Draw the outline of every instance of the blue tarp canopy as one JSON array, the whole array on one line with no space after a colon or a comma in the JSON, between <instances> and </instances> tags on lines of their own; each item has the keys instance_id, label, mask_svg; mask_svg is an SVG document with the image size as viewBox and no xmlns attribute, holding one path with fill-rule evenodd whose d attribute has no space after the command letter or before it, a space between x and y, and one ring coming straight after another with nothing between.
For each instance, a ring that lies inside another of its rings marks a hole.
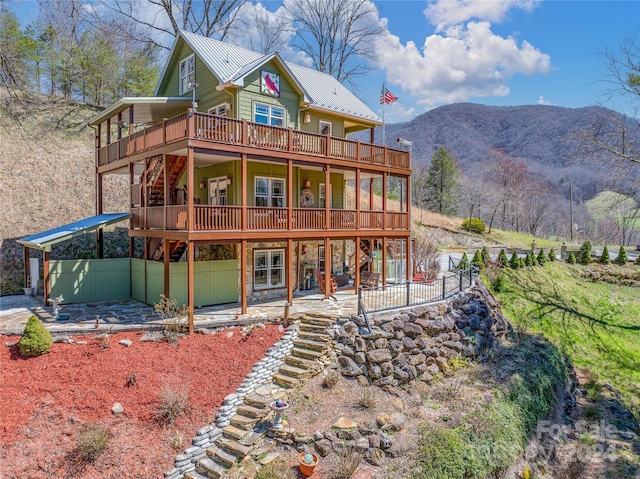
<instances>
[{"instance_id":1,"label":"blue tarp canopy","mask_svg":"<svg viewBox=\"0 0 640 479\"><path fill-rule=\"evenodd\" d=\"M25 247L45 251L50 251L53 244L90 232L97 230L111 224L131 218L131 213L114 213L98 215L55 228L39 233L19 239L17 242Z\"/></svg>"}]
</instances>

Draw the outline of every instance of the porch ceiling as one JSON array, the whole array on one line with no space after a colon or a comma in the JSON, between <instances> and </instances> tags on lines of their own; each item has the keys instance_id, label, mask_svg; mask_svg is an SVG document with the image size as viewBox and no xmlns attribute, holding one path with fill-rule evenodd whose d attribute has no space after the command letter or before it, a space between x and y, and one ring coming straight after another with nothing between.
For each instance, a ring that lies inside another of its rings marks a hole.
<instances>
[{"instance_id":1,"label":"porch ceiling","mask_svg":"<svg viewBox=\"0 0 640 479\"><path fill-rule=\"evenodd\" d=\"M17 242L22 245L29 248L45 251L50 251L52 245L57 243L85 233L97 230L111 224L131 218L131 213L115 213L113 214L103 214L91 217L29 236L21 238Z\"/></svg>"}]
</instances>

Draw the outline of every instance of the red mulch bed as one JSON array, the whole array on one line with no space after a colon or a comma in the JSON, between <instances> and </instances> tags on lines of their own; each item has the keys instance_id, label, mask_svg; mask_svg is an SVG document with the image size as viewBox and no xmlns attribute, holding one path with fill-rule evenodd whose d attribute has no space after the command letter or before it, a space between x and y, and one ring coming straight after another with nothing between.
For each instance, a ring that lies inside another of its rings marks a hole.
<instances>
[{"instance_id":1,"label":"red mulch bed","mask_svg":"<svg viewBox=\"0 0 640 479\"><path fill-rule=\"evenodd\" d=\"M103 348L93 335L73 338L88 344L54 344L50 353L39 357L24 359L20 357L16 346L2 347L0 354L0 475L3 479L16 478L143 478L162 477L162 473L172 468L175 456L190 446L196 430L213 421L217 409L226 395L234 392L251 368L281 336L277 326L270 325L263 329L254 329L250 336L243 336L239 327L207 335L194 335L181 339L177 345L161 342L138 342L141 333L120 333L111 335L108 348ZM190 410L171 427L160 424L154 419L160 391L166 385L188 390ZM93 463L82 462L76 452L76 432L87 423L99 424L107 428L112 435L105 452ZM180 450L172 449L170 442L178 433L185 437ZM125 412L117 417L110 412L114 402L121 402ZM129 348L118 343L122 338L134 341ZM19 337L3 337L2 342L17 341ZM135 384L127 384L134 373Z\"/></svg>"}]
</instances>

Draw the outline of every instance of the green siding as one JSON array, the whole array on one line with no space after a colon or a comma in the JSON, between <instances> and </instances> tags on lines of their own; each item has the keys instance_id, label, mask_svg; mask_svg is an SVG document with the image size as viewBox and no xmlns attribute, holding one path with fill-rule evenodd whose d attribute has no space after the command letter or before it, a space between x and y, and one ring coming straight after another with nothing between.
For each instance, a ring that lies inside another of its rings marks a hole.
<instances>
[{"instance_id":1,"label":"green siding","mask_svg":"<svg viewBox=\"0 0 640 479\"><path fill-rule=\"evenodd\" d=\"M316 133L320 133L320 120L324 121L331 122L332 126L332 136L343 138L345 137L344 122L342 117L329 113L306 110L300 112L301 117L304 118L305 114L309 114L311 122L307 123L301 122L300 127L301 131Z\"/></svg>"},{"instance_id":2,"label":"green siding","mask_svg":"<svg viewBox=\"0 0 640 479\"><path fill-rule=\"evenodd\" d=\"M198 111L205 112L210 108L226 101L232 101L231 95L224 92L217 91L218 81L201 60L196 56L195 72L198 85L196 89L196 97L198 104ZM174 56L174 60L169 63L166 75L167 81L158 92L158 96L181 97L191 98L193 94L191 90L180 95L179 92L179 68L180 62L192 54L193 50L181 39L176 48L176 53Z\"/></svg>"},{"instance_id":3,"label":"green siding","mask_svg":"<svg viewBox=\"0 0 640 479\"><path fill-rule=\"evenodd\" d=\"M196 188L194 196L200 200L202 204L208 204L208 185L204 189L200 189L200 182L204 178L232 177L232 184L228 188L228 205L234 205L239 206L241 202L240 196L241 192L240 175L240 161L234 161L195 169L194 177ZM247 180L248 206L255 206L255 199L254 190L256 177L286 178L287 166L281 163L247 162ZM315 199L314 207L323 208L324 204L319 204L319 185L325 182L324 172L315 170L305 170L298 167L293 167L293 190L294 194L293 203L294 208L299 206L299 195L304 179L310 180L311 186ZM335 209L342 209L344 205L344 176L340 173L331 173L331 181L333 193L331 207ZM180 185L186 184L186 174L181 180Z\"/></svg>"},{"instance_id":4,"label":"green siding","mask_svg":"<svg viewBox=\"0 0 640 479\"><path fill-rule=\"evenodd\" d=\"M285 127L296 128L298 124L299 104L301 97L291 84L288 82L284 73L280 68L277 62L272 60L246 76L244 86L239 92L238 118L242 118L253 121L253 109L255 103L259 103L278 106L285 108L286 116ZM276 97L260 93L260 77L262 69L268 71L280 74L280 97Z\"/></svg>"},{"instance_id":5,"label":"green siding","mask_svg":"<svg viewBox=\"0 0 640 479\"><path fill-rule=\"evenodd\" d=\"M50 261L50 275L51 297L57 297L62 296L64 299L63 303L77 303L130 298L130 262L129 258L111 259L59 260Z\"/></svg>"}]
</instances>

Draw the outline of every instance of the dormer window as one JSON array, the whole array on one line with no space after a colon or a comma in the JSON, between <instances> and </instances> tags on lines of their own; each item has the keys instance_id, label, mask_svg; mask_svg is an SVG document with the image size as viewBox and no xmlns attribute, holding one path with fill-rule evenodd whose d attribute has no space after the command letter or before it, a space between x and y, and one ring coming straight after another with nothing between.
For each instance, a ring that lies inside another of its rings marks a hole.
<instances>
[{"instance_id":1,"label":"dormer window","mask_svg":"<svg viewBox=\"0 0 640 479\"><path fill-rule=\"evenodd\" d=\"M179 82L179 94L181 95L191 90L195 82L195 55L193 54L180 62L179 75L180 75Z\"/></svg>"}]
</instances>

